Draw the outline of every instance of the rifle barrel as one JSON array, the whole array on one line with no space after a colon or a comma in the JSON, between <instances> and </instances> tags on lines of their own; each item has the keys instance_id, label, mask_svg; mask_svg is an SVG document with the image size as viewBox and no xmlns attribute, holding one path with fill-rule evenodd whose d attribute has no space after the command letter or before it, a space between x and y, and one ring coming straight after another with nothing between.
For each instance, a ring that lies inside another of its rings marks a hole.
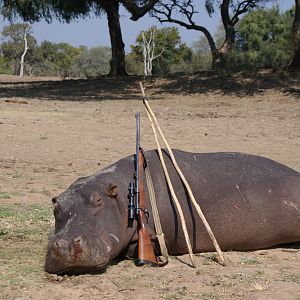
<instances>
[{"instance_id":1,"label":"rifle barrel","mask_svg":"<svg viewBox=\"0 0 300 300\"><path fill-rule=\"evenodd\" d=\"M140 203L139 186L140 173L139 168L140 170L139 163L140 163L139 160L140 142L140 113L136 113L136 146L135 165L135 171L136 181L135 185L136 191L135 190L136 196L136 214L138 215L140 207Z\"/></svg>"}]
</instances>

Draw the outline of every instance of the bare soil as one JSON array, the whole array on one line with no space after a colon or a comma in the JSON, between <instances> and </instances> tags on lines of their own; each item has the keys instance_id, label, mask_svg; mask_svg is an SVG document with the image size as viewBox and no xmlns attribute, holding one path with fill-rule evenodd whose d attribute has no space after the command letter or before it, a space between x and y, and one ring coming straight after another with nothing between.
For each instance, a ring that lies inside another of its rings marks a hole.
<instances>
[{"instance_id":1,"label":"bare soil","mask_svg":"<svg viewBox=\"0 0 300 300\"><path fill-rule=\"evenodd\" d=\"M144 149L155 148L151 130L142 104L138 82L143 81L152 106L172 147L193 152L237 151L266 156L300 171L300 80L295 74L275 73L265 71L249 76L237 75L228 77L212 74L147 79L135 77L121 78L104 78L89 80L69 80L22 78L0 76L0 204L4 206L17 204L30 205L45 205L51 212L50 199L63 191L78 177L88 175L135 151L135 112L142 111L142 144ZM0 281L0 298L11 299L203 299L300 299L300 245L295 245L249 252L226 252L228 265L224 267L215 262L215 253L203 253L196 256L197 269L187 266L188 256L173 257L167 266L159 269L146 267L138 268L130 261L123 261L110 265L105 273L69 277L49 276L43 272L43 259L47 238L46 231L42 241L0 240L0 273L14 272L11 276L17 279L9 284ZM18 277L25 262L9 250L23 248L23 253L37 269L38 278L24 275ZM53 225L53 218L47 227L49 231ZM14 271L8 270L14 264Z\"/></svg>"}]
</instances>

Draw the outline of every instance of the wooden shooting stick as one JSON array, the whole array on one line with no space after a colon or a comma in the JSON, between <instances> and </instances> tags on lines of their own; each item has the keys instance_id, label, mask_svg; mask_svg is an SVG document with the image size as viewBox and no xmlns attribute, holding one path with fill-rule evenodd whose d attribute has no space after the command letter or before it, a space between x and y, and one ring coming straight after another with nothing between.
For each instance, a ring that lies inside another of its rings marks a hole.
<instances>
[{"instance_id":1,"label":"wooden shooting stick","mask_svg":"<svg viewBox=\"0 0 300 300\"><path fill-rule=\"evenodd\" d=\"M166 146L168 150L173 164L187 190L191 200L196 209L197 212L205 227L214 246L218 254L223 265L226 264L224 256L214 235L211 228L193 194L189 184L186 179L179 167L174 156L173 152L168 143L160 127L155 115L152 110L145 96L145 91L141 82L140 85L143 97L143 100L149 120L153 131L156 143L160 154L161 150L157 137L156 130L154 126L153 121L158 130L160 135ZM191 254L189 250L190 258Z\"/></svg>"},{"instance_id":2,"label":"wooden shooting stick","mask_svg":"<svg viewBox=\"0 0 300 300\"><path fill-rule=\"evenodd\" d=\"M154 137L156 142L159 155L160 159L162 165L169 189L171 193L173 201L174 202L180 217L181 222L186 243L188 250L191 262L193 267L196 267L194 257L190 240L188 233L184 216L180 203L177 197L172 184L162 153L161 147L158 140L155 128L150 115L148 111L146 110L154 135Z\"/></svg>"}]
</instances>

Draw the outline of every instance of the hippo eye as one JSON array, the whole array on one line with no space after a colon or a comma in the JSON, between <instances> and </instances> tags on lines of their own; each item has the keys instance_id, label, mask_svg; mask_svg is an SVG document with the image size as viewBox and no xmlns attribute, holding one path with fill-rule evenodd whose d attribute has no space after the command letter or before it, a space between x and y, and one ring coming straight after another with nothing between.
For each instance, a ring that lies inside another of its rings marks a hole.
<instances>
[{"instance_id":1,"label":"hippo eye","mask_svg":"<svg viewBox=\"0 0 300 300\"><path fill-rule=\"evenodd\" d=\"M52 201L53 205L57 203L57 197L53 197L55 198L52 198Z\"/></svg>"},{"instance_id":2,"label":"hippo eye","mask_svg":"<svg viewBox=\"0 0 300 300\"><path fill-rule=\"evenodd\" d=\"M98 207L102 205L102 201L100 196L97 192L93 192L90 197L90 205L94 207Z\"/></svg>"}]
</instances>

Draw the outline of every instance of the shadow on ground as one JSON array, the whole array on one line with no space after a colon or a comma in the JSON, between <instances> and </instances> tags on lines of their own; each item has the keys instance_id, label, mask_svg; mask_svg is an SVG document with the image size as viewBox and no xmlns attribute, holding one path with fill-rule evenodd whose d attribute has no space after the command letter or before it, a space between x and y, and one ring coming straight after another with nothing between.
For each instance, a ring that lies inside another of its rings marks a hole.
<instances>
[{"instance_id":1,"label":"shadow on ground","mask_svg":"<svg viewBox=\"0 0 300 300\"><path fill-rule=\"evenodd\" d=\"M284 72L261 71L254 74L246 75L241 73L228 75L209 72L204 72L192 75L177 75L165 77L156 77L146 78L142 76L110 77L103 77L95 79L77 80L73 79L58 81L20 81L16 82L10 81L2 82L0 77L0 98L12 98L16 97L29 98L35 98L43 100L95 101L108 100L117 100L140 99L141 95L139 86L139 82L142 81L151 93L151 98L163 98L165 94L187 95L213 93L222 95L226 94L240 96L253 96L268 90L273 89L278 90L284 93L300 97L300 75Z\"/></svg>"}]
</instances>

